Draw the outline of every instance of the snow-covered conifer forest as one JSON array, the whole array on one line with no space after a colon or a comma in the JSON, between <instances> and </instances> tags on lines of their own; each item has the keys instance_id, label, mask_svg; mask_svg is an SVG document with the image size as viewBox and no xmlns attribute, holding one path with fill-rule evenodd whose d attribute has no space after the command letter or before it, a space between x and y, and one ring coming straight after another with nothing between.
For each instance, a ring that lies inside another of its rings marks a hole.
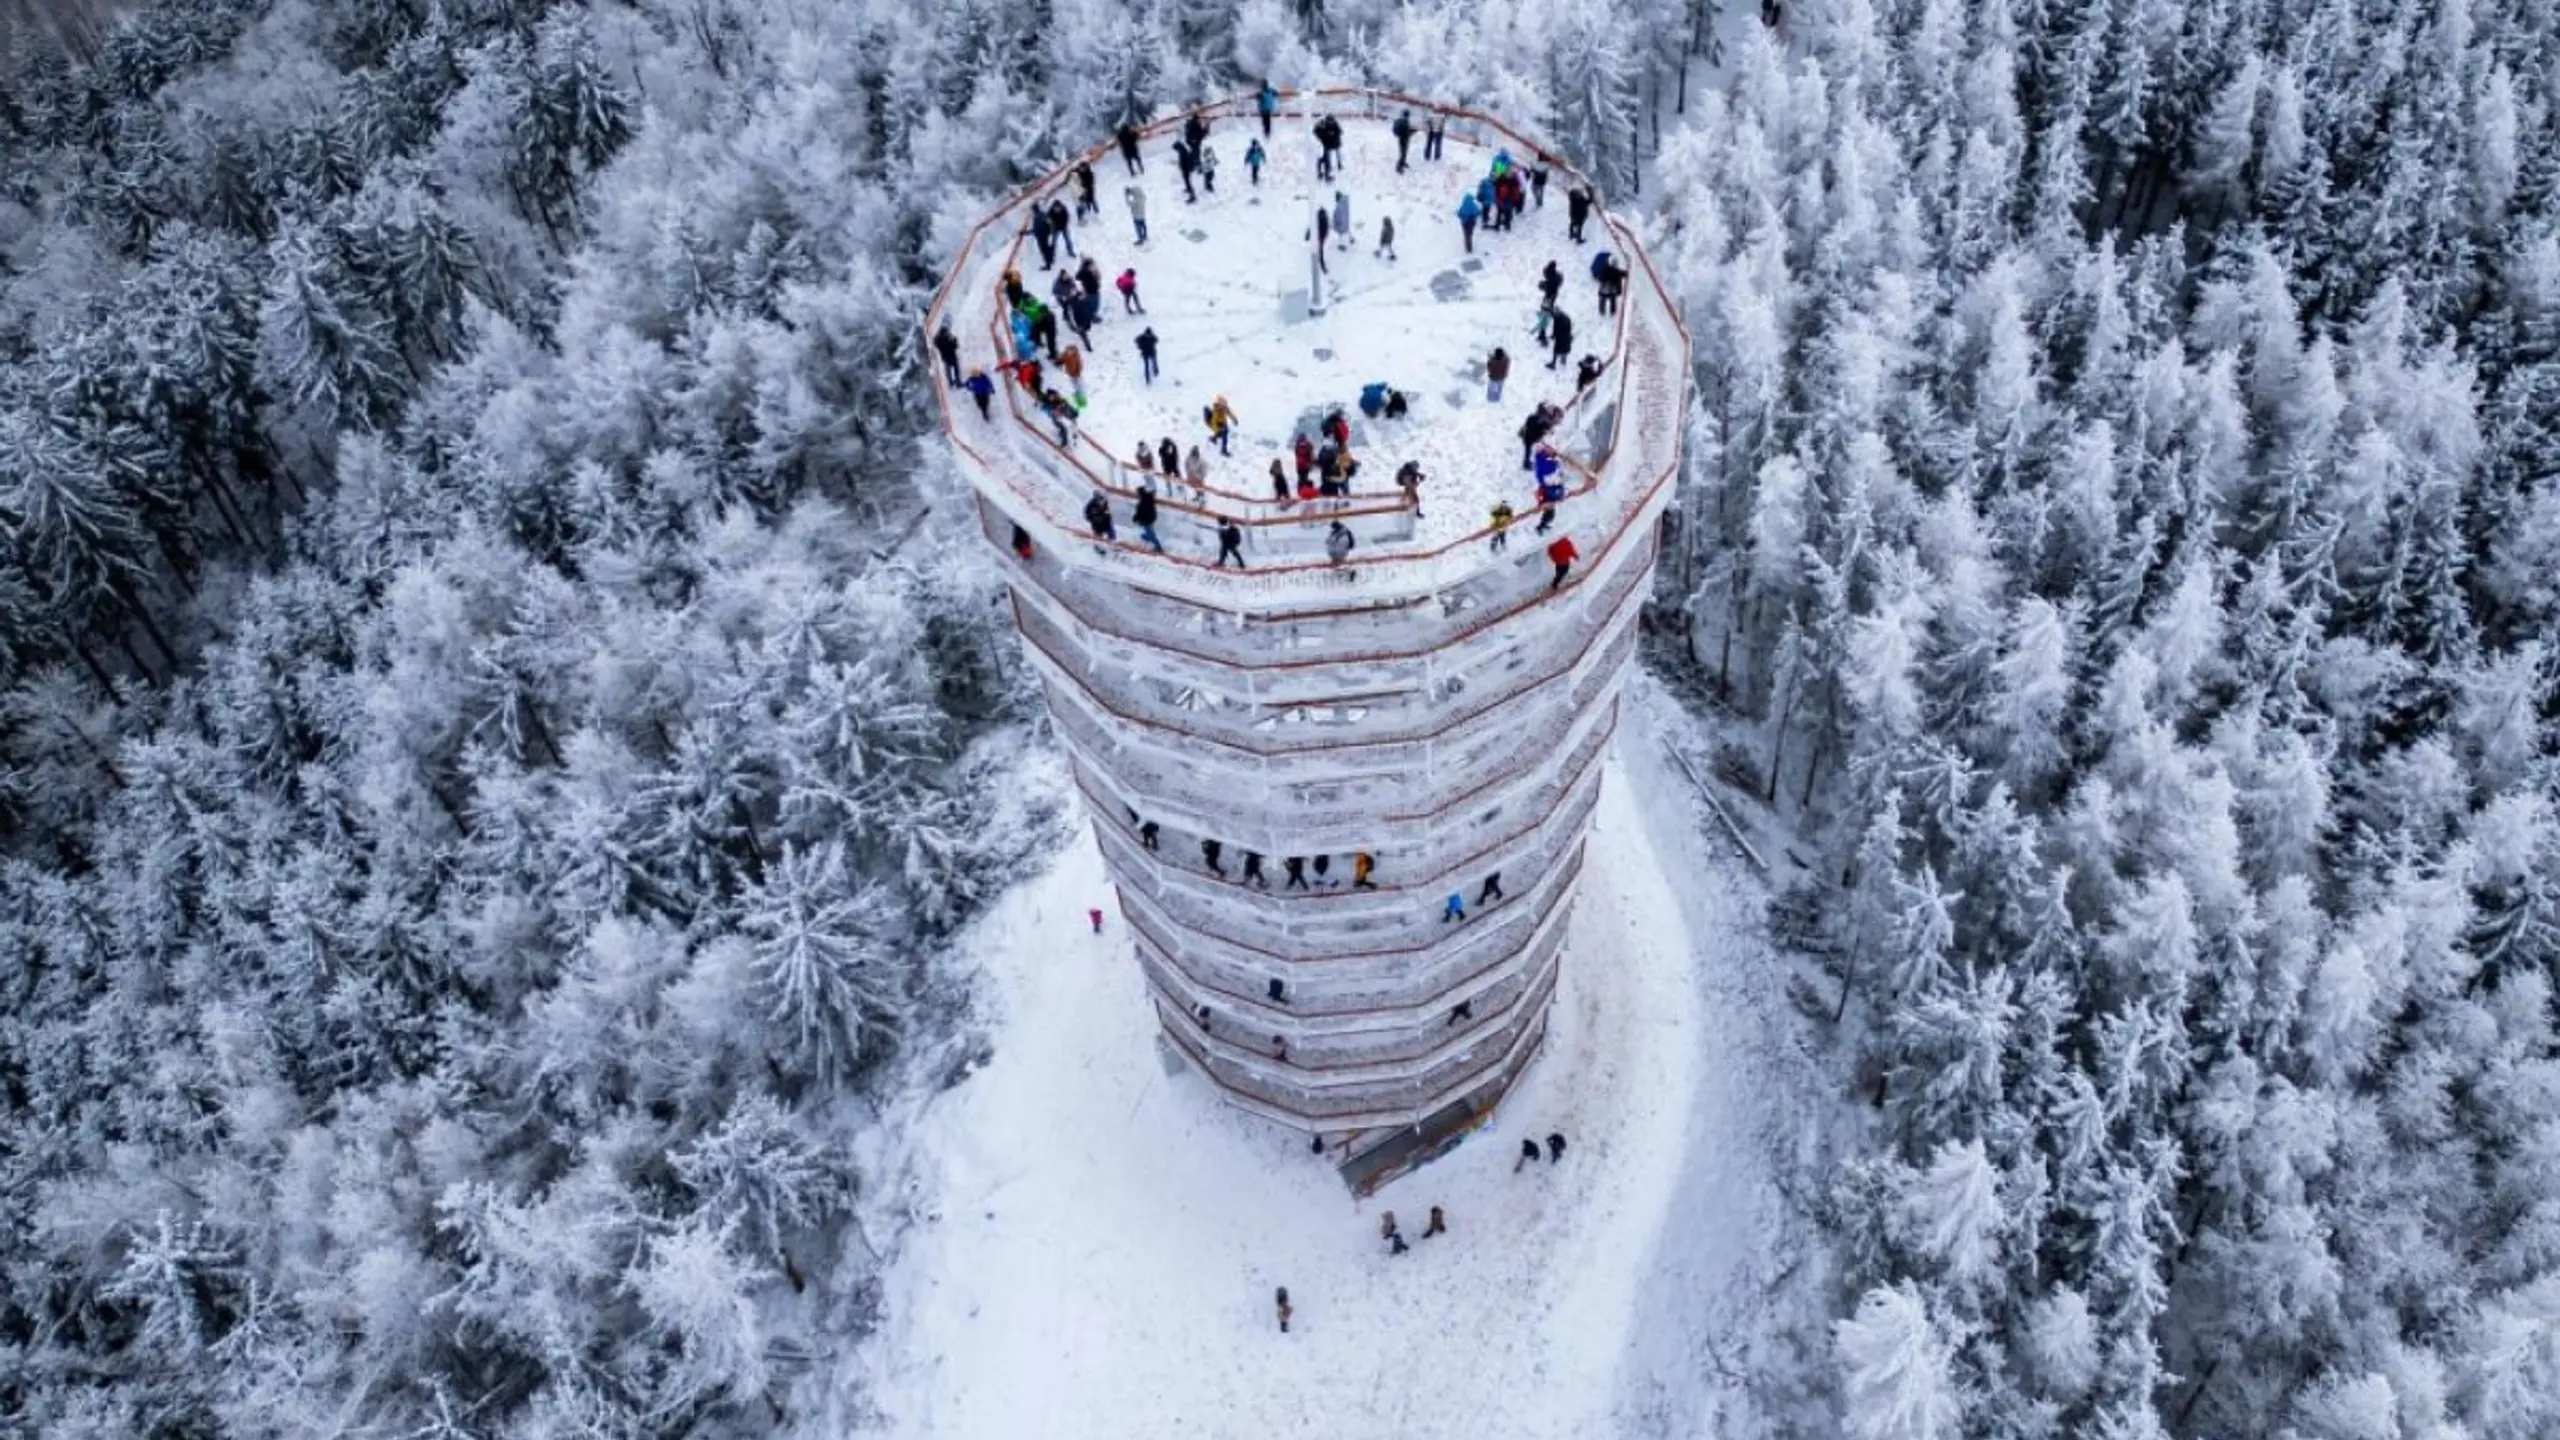
<instances>
[{"instance_id":1,"label":"snow-covered conifer forest","mask_svg":"<svg viewBox=\"0 0 2560 1440\"><path fill-rule=\"evenodd\" d=\"M1648 241L1695 340L1687 473L1664 552L1648 662L1717 740L1704 779L1772 848L1765 922L1827 1110L1772 1178L1808 1248L1745 1342L1701 1355L1748 1398L1659 1434L2532 1440L2560 1429L2560 113L2560 14L2519 0L1802 1L1774 11L1685 0L951 0L147 0L78 44L20 23L0 72L0 1431L48 1437L842 1435L873 1421L856 1358L891 1319L882 1273L915 1224L897 1178L913 1117L986 1057L967 926L1080 823L934 424L918 320L954 243L1004 192L1120 122L1257 85L1374 84L1484 106L1572 154Z\"/></svg>"}]
</instances>

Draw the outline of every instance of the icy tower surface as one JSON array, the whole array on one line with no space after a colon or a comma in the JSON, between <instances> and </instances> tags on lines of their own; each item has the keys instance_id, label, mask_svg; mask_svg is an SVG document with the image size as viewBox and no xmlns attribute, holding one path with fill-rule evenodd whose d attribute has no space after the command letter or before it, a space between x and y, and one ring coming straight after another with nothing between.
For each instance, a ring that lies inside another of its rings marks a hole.
<instances>
[{"instance_id":1,"label":"icy tower surface","mask_svg":"<svg viewBox=\"0 0 2560 1440\"><path fill-rule=\"evenodd\" d=\"M1237 1106L1325 1138L1337 1157L1417 1153L1487 1114L1542 1041L1584 845L1680 443L1688 341L1635 239L1594 202L1578 242L1568 231L1579 174L1489 117L1436 111L1414 101L1364 90L1281 94L1267 139L1252 94L1143 127L1136 173L1108 135L1088 154L1097 208L1082 212L1075 160L993 213L966 241L924 328L952 330L959 372L993 381L984 405L932 360L945 423L1009 577L1015 615L1076 772L1166 1038ZM1347 494L1299 498L1297 436L1320 448L1338 410L1357 464ZM1532 197L1507 230L1479 222L1469 250L1457 210L1500 160ZM1081 344L1056 281L1091 260L1103 283L1099 317ZM1022 384L1019 293L1055 317L1057 359L1039 334L1037 392ZM1552 261L1573 343L1560 357L1537 334L1542 275ZM1542 503L1522 425L1548 406L1553 503ZM1185 186L1175 148L1197 114L1216 179ZM1031 218L1056 200L1072 220L1046 267ZM1340 126L1340 163L1320 178L1318 122ZM1353 222L1315 261L1318 210ZM1605 311L1594 258L1606 251L1624 277ZM1499 398L1490 396L1486 363L1499 346L1511 361ZM1223 402L1232 424L1222 453L1204 417ZM1402 414L1363 413L1384 388L1403 396ZM1168 482L1156 457L1169 439L1185 474ZM1144 373L1139 333L1152 331L1158 374ZM1398 172L1397 116L1408 114L1407 168ZM1148 226L1140 244L1128 192L1135 188ZM1417 506L1397 481L1418 466Z\"/></svg>"}]
</instances>

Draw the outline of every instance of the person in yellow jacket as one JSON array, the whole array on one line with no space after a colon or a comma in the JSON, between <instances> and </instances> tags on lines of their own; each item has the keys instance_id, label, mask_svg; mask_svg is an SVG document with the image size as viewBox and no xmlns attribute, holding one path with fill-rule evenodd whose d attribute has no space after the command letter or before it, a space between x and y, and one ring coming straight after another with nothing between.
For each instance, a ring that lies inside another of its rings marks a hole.
<instances>
[{"instance_id":1,"label":"person in yellow jacket","mask_svg":"<svg viewBox=\"0 0 2560 1440\"><path fill-rule=\"evenodd\" d=\"M1231 434L1237 418L1227 398L1221 394L1215 398L1207 413L1206 420L1212 438L1218 446L1222 456L1230 455Z\"/></svg>"}]
</instances>

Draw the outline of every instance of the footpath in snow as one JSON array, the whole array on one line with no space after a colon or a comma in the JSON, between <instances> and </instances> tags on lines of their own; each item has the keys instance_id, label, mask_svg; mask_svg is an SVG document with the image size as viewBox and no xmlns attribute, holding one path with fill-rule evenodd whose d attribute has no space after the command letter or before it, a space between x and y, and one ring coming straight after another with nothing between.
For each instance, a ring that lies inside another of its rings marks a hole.
<instances>
[{"instance_id":1,"label":"footpath in snow","mask_svg":"<svg viewBox=\"0 0 2560 1440\"><path fill-rule=\"evenodd\" d=\"M1784 1106L1743 1059L1766 1050L1771 1019L1752 1005L1719 1002L1718 966L1768 964L1746 915L1756 891L1697 871L1732 863L1707 839L1661 746L1677 708L1640 677L1601 801L1547 1050L1492 1122L1448 1156L1363 1201L1287 1133L1228 1108L1190 1074L1167 1069L1119 917L1093 936L1084 911L1112 903L1089 835L994 908L977 935L994 1014L992 1061L923 1112L913 1202L921 1218L891 1269L867 1386L893 1434L953 1437L1373 1435L1475 1437L1704 1434L1719 1404L1712 1362L1754 1302L1775 1204L1761 1175ZM1557 1129L1571 1142L1562 1165L1512 1169L1520 1140ZM1414 1249L1388 1257L1377 1230L1391 1208ZM1296 1311L1291 1334L1275 1330L1274 1288L1287 1286ZM1431 1204L1446 1209L1450 1234L1420 1239Z\"/></svg>"}]
</instances>

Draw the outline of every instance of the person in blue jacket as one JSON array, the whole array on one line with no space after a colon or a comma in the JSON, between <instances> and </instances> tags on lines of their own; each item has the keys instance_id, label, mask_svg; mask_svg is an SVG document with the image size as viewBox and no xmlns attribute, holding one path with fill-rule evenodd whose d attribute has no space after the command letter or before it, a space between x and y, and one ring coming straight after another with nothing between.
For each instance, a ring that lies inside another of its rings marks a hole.
<instances>
[{"instance_id":1,"label":"person in blue jacket","mask_svg":"<svg viewBox=\"0 0 2560 1440\"><path fill-rule=\"evenodd\" d=\"M1472 240L1479 220L1483 212L1475 194L1469 193L1463 197L1457 211L1457 216L1461 224L1466 252L1472 254Z\"/></svg>"},{"instance_id":2,"label":"person in blue jacket","mask_svg":"<svg viewBox=\"0 0 2560 1440\"><path fill-rule=\"evenodd\" d=\"M1276 90L1267 79L1261 87L1257 97L1257 111L1262 123L1264 138L1270 138L1279 98Z\"/></svg>"}]
</instances>

